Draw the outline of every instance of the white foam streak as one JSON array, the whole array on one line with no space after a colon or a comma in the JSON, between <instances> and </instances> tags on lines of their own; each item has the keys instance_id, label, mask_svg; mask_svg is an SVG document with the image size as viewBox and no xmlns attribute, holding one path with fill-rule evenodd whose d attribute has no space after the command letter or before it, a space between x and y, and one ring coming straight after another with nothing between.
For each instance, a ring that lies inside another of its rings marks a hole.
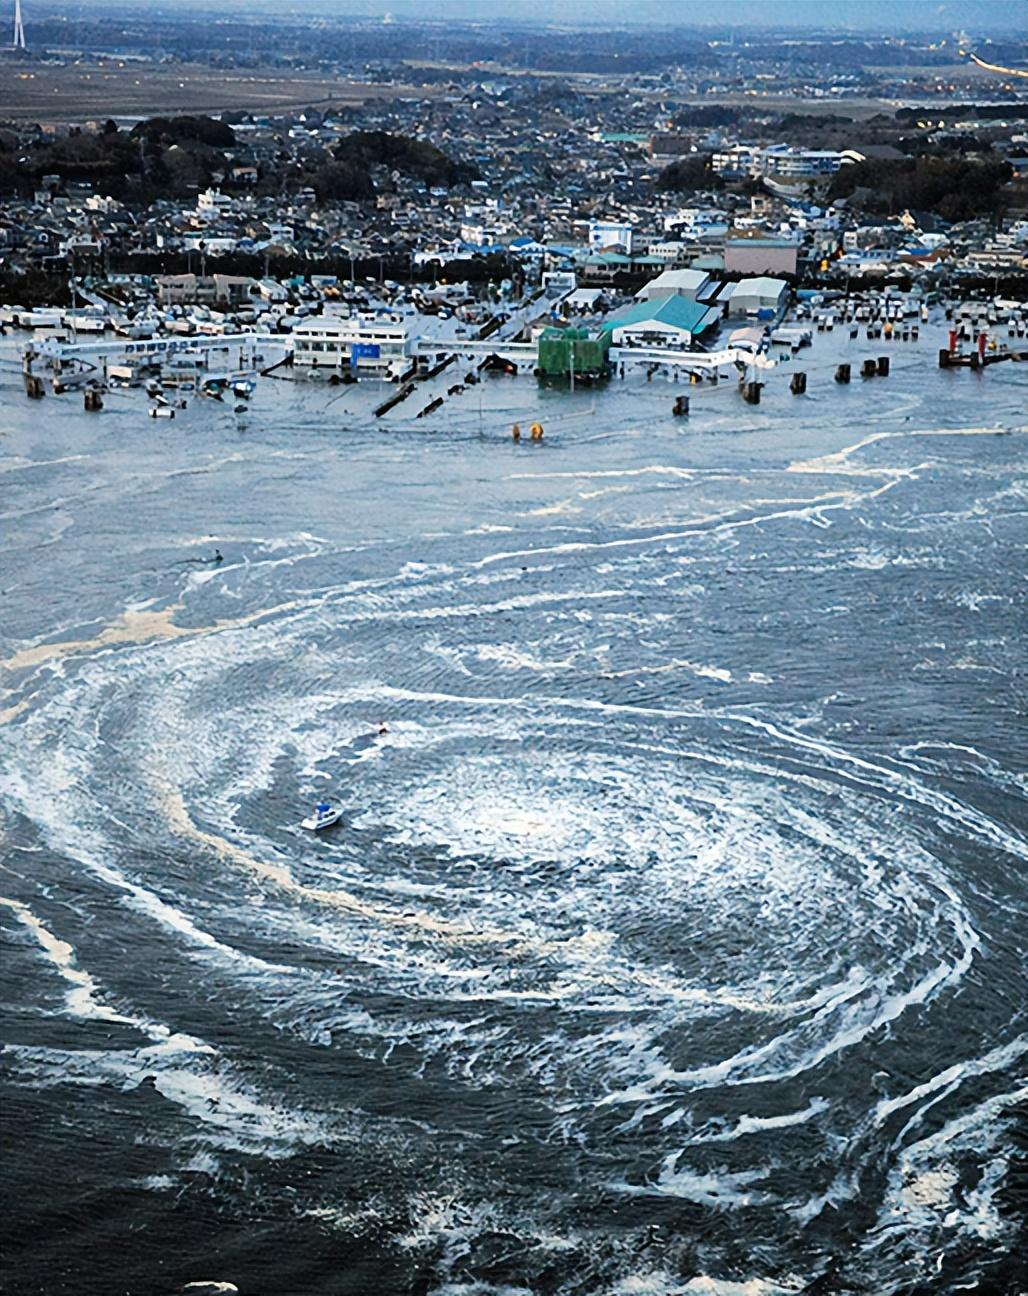
<instances>
[{"instance_id":1,"label":"white foam streak","mask_svg":"<svg viewBox=\"0 0 1028 1296\"><path fill-rule=\"evenodd\" d=\"M767 1177L762 1169L732 1173L725 1167L704 1171L676 1168L681 1153L672 1153L666 1158L656 1180L641 1186L622 1183L615 1185L628 1195L649 1195L674 1197L725 1210L753 1206L771 1204L776 1199L770 1194L755 1190L751 1186Z\"/></svg>"},{"instance_id":2,"label":"white foam streak","mask_svg":"<svg viewBox=\"0 0 1028 1296\"><path fill-rule=\"evenodd\" d=\"M804 1284L782 1286L779 1282L757 1278L746 1280L722 1279L706 1276L699 1276L691 1279L682 1286L677 1286L667 1296L794 1296L802 1291Z\"/></svg>"},{"instance_id":3,"label":"white foam streak","mask_svg":"<svg viewBox=\"0 0 1028 1296\"><path fill-rule=\"evenodd\" d=\"M744 1115L733 1126L726 1126L723 1122L702 1127L686 1141L686 1146L701 1144L733 1142L741 1138L805 1124L829 1108L829 1101L822 1097L813 1097L805 1108L777 1116L759 1117Z\"/></svg>"},{"instance_id":4,"label":"white foam streak","mask_svg":"<svg viewBox=\"0 0 1028 1296\"><path fill-rule=\"evenodd\" d=\"M1028 1100L1028 1085L1021 1084L1017 1088L992 1096L947 1122L936 1132L904 1148L890 1172L888 1186L877 1224L867 1240L866 1249L872 1252L888 1245L916 1255L927 1231L933 1233L941 1229L971 1231L979 1238L995 1241L1012 1230L1012 1222L1003 1218L994 1202L996 1189L1006 1175L1010 1147L1003 1119L1016 1106ZM958 1192L960 1181L957 1164L961 1158L982 1167L976 1189L961 1202ZM985 1155L1000 1148L1002 1153L984 1161Z\"/></svg>"},{"instance_id":5,"label":"white foam streak","mask_svg":"<svg viewBox=\"0 0 1028 1296\"><path fill-rule=\"evenodd\" d=\"M151 1046L130 1050L64 1050L11 1044L5 1050L17 1073L35 1087L115 1085L127 1093L145 1082L194 1120L205 1138L224 1148L253 1152L272 1158L290 1156L299 1147L321 1144L331 1140L331 1128L327 1119L265 1101L239 1079L211 1047L183 1035L173 1035Z\"/></svg>"},{"instance_id":6,"label":"white foam streak","mask_svg":"<svg viewBox=\"0 0 1028 1296\"><path fill-rule=\"evenodd\" d=\"M136 1017L121 1014L102 1002L95 982L91 976L78 966L71 945L52 934L28 907L16 900L0 896L0 905L9 909L30 931L53 966L70 987L66 993L66 1004L69 1015L82 1019L92 1019L133 1026L150 1032L153 1024Z\"/></svg>"},{"instance_id":7,"label":"white foam streak","mask_svg":"<svg viewBox=\"0 0 1028 1296\"><path fill-rule=\"evenodd\" d=\"M787 471L799 473L832 474L843 473L860 476L870 476L906 472L907 470L884 467L861 467L850 462L856 453L870 445L887 440L899 439L980 436L996 436L997 427L970 427L956 429L938 428L880 432L869 435L838 451L804 461L796 461L788 466ZM1028 425L1014 428L1003 428L1004 432L1023 433L1028 432Z\"/></svg>"},{"instance_id":8,"label":"white foam streak","mask_svg":"<svg viewBox=\"0 0 1028 1296\"><path fill-rule=\"evenodd\" d=\"M967 1078L981 1075L1007 1068L1028 1051L1028 1035L1021 1035L1008 1043L994 1048L980 1058L956 1063L904 1094L894 1098L880 1101L874 1108L873 1121L875 1125L880 1125L896 1112L935 1095L941 1090L950 1092Z\"/></svg>"},{"instance_id":9,"label":"white foam streak","mask_svg":"<svg viewBox=\"0 0 1028 1296\"><path fill-rule=\"evenodd\" d=\"M73 833L66 827L64 811L53 796L39 797L38 785L32 786L24 780L23 773L11 770L0 785L18 803L25 814L35 819L55 848L80 862L108 886L125 896L128 904L169 930L186 937L189 942L234 964L256 971L272 971L288 974L295 970L291 966L272 964L226 945L199 927L185 914L147 888L129 879L107 862L104 846L80 824ZM65 782L59 778L60 788L54 791L65 793L74 785L71 779Z\"/></svg>"}]
</instances>

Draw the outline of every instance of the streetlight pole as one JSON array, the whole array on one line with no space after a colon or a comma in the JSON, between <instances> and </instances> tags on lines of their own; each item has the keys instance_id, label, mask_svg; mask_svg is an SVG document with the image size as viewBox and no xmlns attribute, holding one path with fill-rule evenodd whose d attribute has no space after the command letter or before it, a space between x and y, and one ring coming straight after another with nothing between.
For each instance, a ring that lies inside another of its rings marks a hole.
<instances>
[{"instance_id":1,"label":"streetlight pole","mask_svg":"<svg viewBox=\"0 0 1028 1296\"><path fill-rule=\"evenodd\" d=\"M77 305L77 286L76 281L74 253L69 254L70 270L70 285L72 308L71 325L72 341L73 345L77 340L77 322L75 312Z\"/></svg>"}]
</instances>

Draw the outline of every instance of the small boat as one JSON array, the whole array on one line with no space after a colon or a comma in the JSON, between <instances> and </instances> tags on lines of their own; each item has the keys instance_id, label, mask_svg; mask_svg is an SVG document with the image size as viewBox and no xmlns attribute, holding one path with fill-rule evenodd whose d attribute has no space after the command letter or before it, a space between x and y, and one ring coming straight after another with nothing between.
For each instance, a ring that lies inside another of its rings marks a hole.
<instances>
[{"instance_id":1,"label":"small boat","mask_svg":"<svg viewBox=\"0 0 1028 1296\"><path fill-rule=\"evenodd\" d=\"M342 817L342 810L325 802L319 802L314 808L313 813L303 820L301 826L306 829L313 831L318 831L336 823Z\"/></svg>"}]
</instances>

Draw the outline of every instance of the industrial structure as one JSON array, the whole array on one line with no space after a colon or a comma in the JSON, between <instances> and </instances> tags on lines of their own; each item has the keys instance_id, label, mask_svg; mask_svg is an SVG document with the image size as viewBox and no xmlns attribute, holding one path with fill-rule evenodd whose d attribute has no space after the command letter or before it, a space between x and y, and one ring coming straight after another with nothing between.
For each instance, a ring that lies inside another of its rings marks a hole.
<instances>
[{"instance_id":1,"label":"industrial structure","mask_svg":"<svg viewBox=\"0 0 1028 1296\"><path fill-rule=\"evenodd\" d=\"M541 377L548 378L560 377L586 381L607 376L610 370L610 331L603 331L593 335L585 328L550 328L544 329L538 340L538 369Z\"/></svg>"},{"instance_id":2,"label":"industrial structure","mask_svg":"<svg viewBox=\"0 0 1028 1296\"><path fill-rule=\"evenodd\" d=\"M15 0L14 23L13 32L12 49L25 51L26 47L22 14L21 0Z\"/></svg>"}]
</instances>

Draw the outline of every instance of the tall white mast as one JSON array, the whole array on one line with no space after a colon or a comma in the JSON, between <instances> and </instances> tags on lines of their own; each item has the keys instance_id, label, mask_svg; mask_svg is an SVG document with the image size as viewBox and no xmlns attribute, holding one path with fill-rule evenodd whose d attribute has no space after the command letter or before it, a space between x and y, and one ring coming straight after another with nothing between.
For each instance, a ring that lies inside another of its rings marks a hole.
<instances>
[{"instance_id":1,"label":"tall white mast","mask_svg":"<svg viewBox=\"0 0 1028 1296\"><path fill-rule=\"evenodd\" d=\"M21 0L15 0L14 32L13 37L13 48L23 50L27 47L26 46L22 16Z\"/></svg>"}]
</instances>

